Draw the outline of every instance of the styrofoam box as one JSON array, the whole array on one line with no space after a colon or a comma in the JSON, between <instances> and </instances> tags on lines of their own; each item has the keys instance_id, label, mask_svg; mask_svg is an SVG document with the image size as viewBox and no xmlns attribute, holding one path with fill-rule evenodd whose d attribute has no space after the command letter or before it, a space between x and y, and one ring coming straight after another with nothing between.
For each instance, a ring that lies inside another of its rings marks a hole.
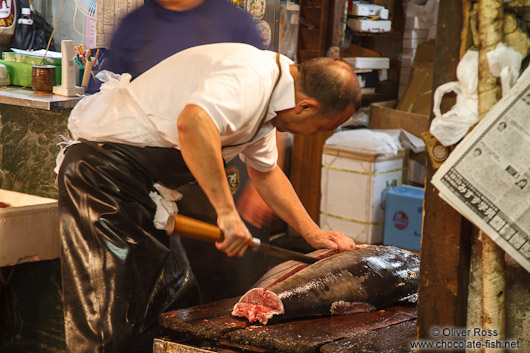
<instances>
[{"instance_id":1,"label":"styrofoam box","mask_svg":"<svg viewBox=\"0 0 530 353\"><path fill-rule=\"evenodd\" d=\"M425 162L417 161L418 160L409 159L408 166L407 179L410 185L411 184L416 184L424 186L425 182L426 171L426 167Z\"/></svg>"},{"instance_id":2,"label":"styrofoam box","mask_svg":"<svg viewBox=\"0 0 530 353\"><path fill-rule=\"evenodd\" d=\"M417 49L415 48L403 48L402 50L402 54L405 55L409 55L413 57L414 57Z\"/></svg>"},{"instance_id":3,"label":"styrofoam box","mask_svg":"<svg viewBox=\"0 0 530 353\"><path fill-rule=\"evenodd\" d=\"M423 188L415 187L407 185L403 185L399 187L389 191L387 195L385 214L384 237L384 244L395 246L405 249L416 251L420 251L422 224L423 206L424 192Z\"/></svg>"},{"instance_id":4,"label":"styrofoam box","mask_svg":"<svg viewBox=\"0 0 530 353\"><path fill-rule=\"evenodd\" d=\"M405 24L405 28L410 29L430 29L430 28L432 24L431 23L422 21L419 17L415 16L406 16Z\"/></svg>"},{"instance_id":5,"label":"styrofoam box","mask_svg":"<svg viewBox=\"0 0 530 353\"><path fill-rule=\"evenodd\" d=\"M399 84L402 85L408 85L410 79L411 71L412 71L411 67L402 67L400 71L400 79Z\"/></svg>"},{"instance_id":6,"label":"styrofoam box","mask_svg":"<svg viewBox=\"0 0 530 353\"><path fill-rule=\"evenodd\" d=\"M406 39L423 39L427 40L429 36L429 29L405 29L403 34L403 38Z\"/></svg>"},{"instance_id":7,"label":"styrofoam box","mask_svg":"<svg viewBox=\"0 0 530 353\"><path fill-rule=\"evenodd\" d=\"M406 16L420 16L424 7L424 5L415 4L415 3L408 1L406 7Z\"/></svg>"},{"instance_id":8,"label":"styrofoam box","mask_svg":"<svg viewBox=\"0 0 530 353\"><path fill-rule=\"evenodd\" d=\"M402 180L404 157L404 151L399 151L398 155L368 153L331 145L324 145L322 158L321 185L321 203L320 228L327 230L339 230L358 243L381 244L383 240L384 206L384 201L387 190L402 184Z\"/></svg>"},{"instance_id":9,"label":"styrofoam box","mask_svg":"<svg viewBox=\"0 0 530 353\"><path fill-rule=\"evenodd\" d=\"M426 37L424 38L404 38L402 43L402 47L405 48L409 48L416 49L418 45L428 40L428 38Z\"/></svg>"},{"instance_id":10,"label":"styrofoam box","mask_svg":"<svg viewBox=\"0 0 530 353\"><path fill-rule=\"evenodd\" d=\"M0 267L9 266L32 261L48 260L60 257L60 245L58 211L58 204L57 200L11 191L0 189L0 201L6 203L9 207L0 209Z\"/></svg>"},{"instance_id":11,"label":"styrofoam box","mask_svg":"<svg viewBox=\"0 0 530 353\"><path fill-rule=\"evenodd\" d=\"M343 60L350 64L354 70L363 69L389 69L390 65L390 59L387 57L343 57Z\"/></svg>"},{"instance_id":12,"label":"styrofoam box","mask_svg":"<svg viewBox=\"0 0 530 353\"><path fill-rule=\"evenodd\" d=\"M405 69L403 68L408 68L410 72L410 70L414 62L414 56L406 55L402 55L401 58L401 70Z\"/></svg>"},{"instance_id":13,"label":"styrofoam box","mask_svg":"<svg viewBox=\"0 0 530 353\"><path fill-rule=\"evenodd\" d=\"M383 6L372 4L365 4L353 1L350 13L351 15L369 17L378 17L384 20L388 19L389 11Z\"/></svg>"},{"instance_id":14,"label":"styrofoam box","mask_svg":"<svg viewBox=\"0 0 530 353\"><path fill-rule=\"evenodd\" d=\"M374 33L383 32L391 32L391 21L387 20L371 20L362 18L351 18L347 20L347 24L349 28L355 31L362 32L370 32Z\"/></svg>"}]
</instances>

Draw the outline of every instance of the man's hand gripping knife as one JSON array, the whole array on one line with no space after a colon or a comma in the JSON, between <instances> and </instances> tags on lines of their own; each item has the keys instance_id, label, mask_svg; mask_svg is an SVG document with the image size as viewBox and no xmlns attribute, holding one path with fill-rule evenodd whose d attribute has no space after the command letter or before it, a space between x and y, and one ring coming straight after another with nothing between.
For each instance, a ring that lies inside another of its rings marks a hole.
<instances>
[{"instance_id":1,"label":"man's hand gripping knife","mask_svg":"<svg viewBox=\"0 0 530 353\"><path fill-rule=\"evenodd\" d=\"M216 211L218 216L217 223L224 235L224 241L216 243L217 249L224 252L229 256L242 256L252 240L251 235L238 213L226 178L222 154L221 138L218 130L213 121L203 109L195 105L187 105L183 110L177 122L180 148L183 157L188 167L209 199Z\"/></svg>"}]
</instances>

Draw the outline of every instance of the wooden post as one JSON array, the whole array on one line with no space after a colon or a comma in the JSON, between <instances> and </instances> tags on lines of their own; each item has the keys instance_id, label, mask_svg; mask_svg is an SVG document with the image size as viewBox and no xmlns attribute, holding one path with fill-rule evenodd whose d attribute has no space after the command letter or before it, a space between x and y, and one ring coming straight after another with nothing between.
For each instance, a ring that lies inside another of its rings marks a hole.
<instances>
[{"instance_id":1,"label":"wooden post","mask_svg":"<svg viewBox=\"0 0 530 353\"><path fill-rule=\"evenodd\" d=\"M318 224L320 216L321 174L321 163L323 146L326 140L334 132L321 132L311 136L295 135L293 141L291 163L289 178L302 203L313 220ZM313 57L321 57L326 55L326 49L329 44L327 41L330 26L333 29L334 23L329 20L330 15L335 13L329 9L334 7L334 0L323 0L314 2L315 6L314 10L319 10L320 16L318 31L318 46L318 50L312 50L310 55L304 53L306 48L300 43L300 35L297 47L298 59L300 63ZM300 2L301 10L301 17L303 8L309 4L313 4L313 2L304 0ZM300 26L299 31L304 30Z\"/></svg>"},{"instance_id":2,"label":"wooden post","mask_svg":"<svg viewBox=\"0 0 530 353\"><path fill-rule=\"evenodd\" d=\"M456 211L438 196L438 191L431 185L431 179L435 171L429 161L427 161L423 225L420 261L419 297L417 313L417 328L418 338L424 340L438 339L431 334L434 327L465 327L468 278L469 274L470 242L471 225ZM462 23L462 0L445 0L440 2L439 8L438 31L435 50L436 54L434 66L433 89L444 83L456 80L456 68L460 58L460 46Z\"/></svg>"},{"instance_id":3,"label":"wooden post","mask_svg":"<svg viewBox=\"0 0 530 353\"><path fill-rule=\"evenodd\" d=\"M292 150L290 180L302 203L313 220L318 224L320 223L321 172L322 153L324 144L326 140L334 132L321 132L311 136L295 135Z\"/></svg>"},{"instance_id":4,"label":"wooden post","mask_svg":"<svg viewBox=\"0 0 530 353\"><path fill-rule=\"evenodd\" d=\"M478 2L479 30L479 78L478 87L479 109L479 119L483 118L500 97L500 88L495 77L490 72L487 61L487 53L495 48L497 44L503 40L503 0L482 0ZM495 338L504 342L505 334L505 308L504 304L505 292L505 272L504 251L483 232L481 232L482 242L482 250L483 314L483 329L497 331L499 335ZM504 349L485 348L484 352L504 352Z\"/></svg>"}]
</instances>

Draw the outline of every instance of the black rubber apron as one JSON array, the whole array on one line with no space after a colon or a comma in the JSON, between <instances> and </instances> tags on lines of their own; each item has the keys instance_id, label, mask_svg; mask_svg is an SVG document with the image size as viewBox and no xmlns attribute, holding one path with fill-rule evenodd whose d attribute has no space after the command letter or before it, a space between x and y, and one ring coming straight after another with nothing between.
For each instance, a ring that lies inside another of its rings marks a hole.
<instances>
[{"instance_id":1,"label":"black rubber apron","mask_svg":"<svg viewBox=\"0 0 530 353\"><path fill-rule=\"evenodd\" d=\"M194 180L177 149L141 148L117 144L100 145L88 142L68 147L58 178L62 249L62 269L66 340L68 352L150 352L152 348L152 338L161 334L157 329L158 315L165 310L192 306L200 303L200 296L185 253L178 237L170 237L154 227L153 222L156 206L149 195L156 181L173 188Z\"/></svg>"}]
</instances>

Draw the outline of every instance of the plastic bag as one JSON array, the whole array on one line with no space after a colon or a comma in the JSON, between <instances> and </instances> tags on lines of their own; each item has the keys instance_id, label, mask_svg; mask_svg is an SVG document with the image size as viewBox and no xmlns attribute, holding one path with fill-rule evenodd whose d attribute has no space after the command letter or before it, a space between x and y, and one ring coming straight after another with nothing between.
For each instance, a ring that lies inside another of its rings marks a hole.
<instances>
[{"instance_id":1,"label":"plastic bag","mask_svg":"<svg viewBox=\"0 0 530 353\"><path fill-rule=\"evenodd\" d=\"M387 133L383 132L378 132L367 129L357 129L353 130L344 130L335 133L326 140L325 145L333 145L373 153L390 153L396 155L401 146L398 140Z\"/></svg>"},{"instance_id":2,"label":"plastic bag","mask_svg":"<svg viewBox=\"0 0 530 353\"><path fill-rule=\"evenodd\" d=\"M81 138L91 141L100 142L123 143L139 147L153 146L166 147L174 147L171 142L166 141L152 122L128 91L127 87L131 79L131 75L127 73L120 75L104 70L95 76L103 82L100 92L84 98L76 104L69 117L68 126L74 140Z\"/></svg>"},{"instance_id":3,"label":"plastic bag","mask_svg":"<svg viewBox=\"0 0 530 353\"><path fill-rule=\"evenodd\" d=\"M507 46L503 43L499 43L495 49L487 53L488 65L491 73L496 77L500 77L501 81L502 93L503 97L516 82L520 72L523 55L512 48Z\"/></svg>"},{"instance_id":4,"label":"plastic bag","mask_svg":"<svg viewBox=\"0 0 530 353\"><path fill-rule=\"evenodd\" d=\"M447 146L453 145L463 138L471 126L475 124L478 120L478 96L477 92L478 80L478 51L469 50L464 56L458 65L456 74L458 81L445 83L437 88L434 94L433 110L435 117L432 122L430 128L430 132L442 145ZM455 92L457 96L456 104L448 111L441 115L440 107L441 101L443 96L451 91Z\"/></svg>"},{"instance_id":5,"label":"plastic bag","mask_svg":"<svg viewBox=\"0 0 530 353\"><path fill-rule=\"evenodd\" d=\"M100 91L105 91L113 89L119 87L123 87L127 85L131 81L132 77L129 73L120 74L116 74L110 71L106 70L102 70L96 74L96 78L103 82L101 86Z\"/></svg>"}]
</instances>

